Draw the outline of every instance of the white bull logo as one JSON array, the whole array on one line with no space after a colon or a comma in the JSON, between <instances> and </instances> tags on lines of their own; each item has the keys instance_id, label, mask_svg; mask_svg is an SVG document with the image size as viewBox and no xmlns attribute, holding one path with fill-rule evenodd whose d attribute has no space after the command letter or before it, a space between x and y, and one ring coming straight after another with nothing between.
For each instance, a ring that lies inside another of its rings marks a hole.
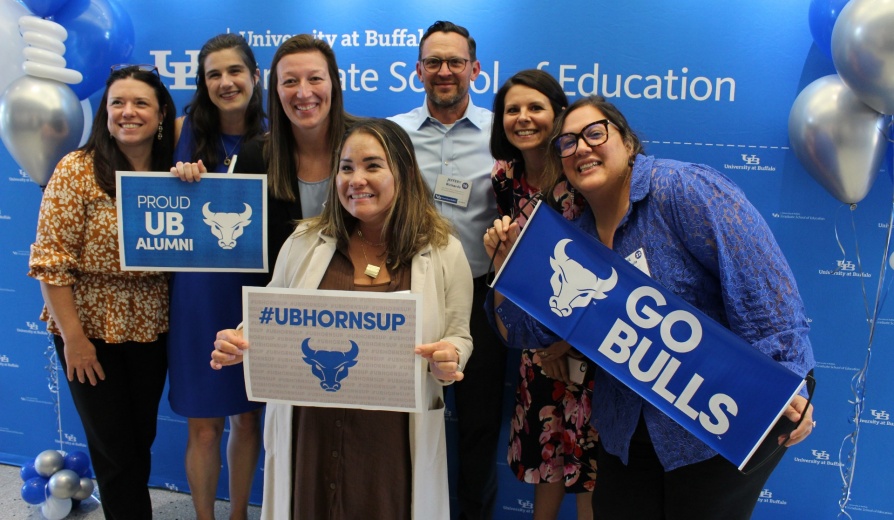
<instances>
[{"instance_id":1,"label":"white bull logo","mask_svg":"<svg viewBox=\"0 0 894 520\"><path fill-rule=\"evenodd\" d=\"M244 202L245 211L241 213L212 212L210 209L210 202L206 202L202 208L205 223L210 226L212 234L218 238L218 245L223 249L233 249L236 245L236 239L242 235L245 227L251 223L252 208Z\"/></svg>"},{"instance_id":2,"label":"white bull logo","mask_svg":"<svg viewBox=\"0 0 894 520\"><path fill-rule=\"evenodd\" d=\"M614 288L617 282L617 272L612 268L611 276L607 279L600 279L596 275L568 256L565 252L566 245L572 241L568 239L562 239L556 244L553 257L550 258L550 264L554 271L550 281L553 291L553 295L549 300L551 310L556 314L562 317L569 316L574 308L585 307L595 299L606 299L606 293Z\"/></svg>"}]
</instances>

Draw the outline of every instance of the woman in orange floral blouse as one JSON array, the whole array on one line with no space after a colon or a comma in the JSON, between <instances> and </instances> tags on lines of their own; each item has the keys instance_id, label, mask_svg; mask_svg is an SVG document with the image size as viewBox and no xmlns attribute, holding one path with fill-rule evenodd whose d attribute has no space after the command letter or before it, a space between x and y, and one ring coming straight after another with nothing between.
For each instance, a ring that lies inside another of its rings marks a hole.
<instances>
[{"instance_id":1,"label":"woman in orange floral blouse","mask_svg":"<svg viewBox=\"0 0 894 520\"><path fill-rule=\"evenodd\" d=\"M46 305L41 317L54 337L57 352L86 434L106 519L151 519L152 513L147 484L151 468L150 449L155 438L157 411L166 376L166 335L168 328L168 296L167 275L157 272L124 272L120 271L115 202L115 171L168 171L173 158L175 106L153 66L125 66L112 69L86 145L62 158L47 186L40 208L36 241L31 250L29 275L39 280Z\"/></svg>"}]
</instances>

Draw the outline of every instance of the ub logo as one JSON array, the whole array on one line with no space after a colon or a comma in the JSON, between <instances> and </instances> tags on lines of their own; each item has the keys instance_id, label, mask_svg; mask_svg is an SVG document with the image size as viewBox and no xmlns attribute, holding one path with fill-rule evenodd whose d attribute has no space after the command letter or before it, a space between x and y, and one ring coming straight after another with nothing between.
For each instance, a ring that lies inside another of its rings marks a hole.
<instances>
[{"instance_id":1,"label":"ub logo","mask_svg":"<svg viewBox=\"0 0 894 520\"><path fill-rule=\"evenodd\" d=\"M852 261L842 260L837 261L838 270L843 271L855 271L855 265Z\"/></svg>"},{"instance_id":2,"label":"ub logo","mask_svg":"<svg viewBox=\"0 0 894 520\"><path fill-rule=\"evenodd\" d=\"M245 211L238 213L212 212L210 209L210 202L206 202L202 208L205 223L210 227L213 235L218 238L218 245L223 249L233 249L236 245L236 239L242 235L245 227L251 223L252 208L244 202Z\"/></svg>"},{"instance_id":3,"label":"ub logo","mask_svg":"<svg viewBox=\"0 0 894 520\"><path fill-rule=\"evenodd\" d=\"M565 247L572 241L568 239L563 239L556 244L553 255L550 259L550 264L554 272L550 280L554 295L549 300L549 304L552 311L559 316L566 317L572 313L573 308L585 307L596 299L603 299L607 297L606 293L613 289L617 282L617 272L612 268L611 276L607 279L601 279L566 254Z\"/></svg>"},{"instance_id":4,"label":"ub logo","mask_svg":"<svg viewBox=\"0 0 894 520\"><path fill-rule=\"evenodd\" d=\"M773 493L768 489L763 489L760 494L760 498L769 499L773 498Z\"/></svg>"},{"instance_id":5,"label":"ub logo","mask_svg":"<svg viewBox=\"0 0 894 520\"><path fill-rule=\"evenodd\" d=\"M67 442L71 443L75 443L77 442L77 438L75 435L71 434L65 433L64 436Z\"/></svg>"},{"instance_id":6,"label":"ub logo","mask_svg":"<svg viewBox=\"0 0 894 520\"><path fill-rule=\"evenodd\" d=\"M887 421L890 419L890 415L887 411L883 410L879 410L871 409L871 413L876 420Z\"/></svg>"},{"instance_id":7,"label":"ub logo","mask_svg":"<svg viewBox=\"0 0 894 520\"><path fill-rule=\"evenodd\" d=\"M190 61L172 62L168 62L168 57L173 53L170 51L154 50L149 53L155 57L155 65L159 72L160 76L167 78L173 78L174 82L168 88L172 90L194 90L196 87L194 83L188 85L186 80L193 80L197 72L199 50L188 50L184 51ZM168 69L169 64L173 68L173 72Z\"/></svg>"},{"instance_id":8,"label":"ub logo","mask_svg":"<svg viewBox=\"0 0 894 520\"><path fill-rule=\"evenodd\" d=\"M742 154L741 157L744 162L748 165L758 165L760 164L760 160L758 156L753 154L750 155L746 154Z\"/></svg>"},{"instance_id":9,"label":"ub logo","mask_svg":"<svg viewBox=\"0 0 894 520\"><path fill-rule=\"evenodd\" d=\"M173 491L178 492L179 490L178 486L175 484L170 483L166 483L165 482L164 487L170 491Z\"/></svg>"},{"instance_id":10,"label":"ub logo","mask_svg":"<svg viewBox=\"0 0 894 520\"><path fill-rule=\"evenodd\" d=\"M348 352L319 350L312 349L310 345L310 338L305 338L301 344L301 348L304 355L303 360L311 367L313 375L320 379L320 387L327 392L335 392L341 389L341 381L347 377L349 368L355 366L357 362L356 358L359 353L359 347L354 341L350 341L351 347Z\"/></svg>"},{"instance_id":11,"label":"ub logo","mask_svg":"<svg viewBox=\"0 0 894 520\"><path fill-rule=\"evenodd\" d=\"M34 331L38 330L38 324L35 322L27 321L26 324L29 330Z\"/></svg>"},{"instance_id":12,"label":"ub logo","mask_svg":"<svg viewBox=\"0 0 894 520\"><path fill-rule=\"evenodd\" d=\"M9 357L4 354L5 355L0 355L0 363L9 363Z\"/></svg>"},{"instance_id":13,"label":"ub logo","mask_svg":"<svg viewBox=\"0 0 894 520\"><path fill-rule=\"evenodd\" d=\"M824 450L811 450L812 455L818 460L829 460L830 456L828 452Z\"/></svg>"},{"instance_id":14,"label":"ub logo","mask_svg":"<svg viewBox=\"0 0 894 520\"><path fill-rule=\"evenodd\" d=\"M533 510L534 505L532 501L525 499L517 499L517 501L519 505L522 509L529 510Z\"/></svg>"}]
</instances>

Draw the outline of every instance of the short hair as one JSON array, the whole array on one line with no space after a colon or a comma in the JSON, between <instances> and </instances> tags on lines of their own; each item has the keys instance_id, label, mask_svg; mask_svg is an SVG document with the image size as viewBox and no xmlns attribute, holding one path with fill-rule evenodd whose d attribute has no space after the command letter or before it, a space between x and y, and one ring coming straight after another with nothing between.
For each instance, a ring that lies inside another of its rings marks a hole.
<instances>
[{"instance_id":1,"label":"short hair","mask_svg":"<svg viewBox=\"0 0 894 520\"><path fill-rule=\"evenodd\" d=\"M104 92L94 117L90 135L81 150L93 156L94 176L98 186L113 198L116 194L115 171L133 171L134 167L117 145L117 141L113 139L108 128L108 96L110 87L117 81L130 78L145 83L153 89L160 110L163 114L161 122L162 128L161 139L152 138L151 167L152 171L168 171L173 163L173 159L176 110L174 102L169 92L160 79L157 70L144 70L141 66L135 65L113 70L107 79Z\"/></svg>"},{"instance_id":2,"label":"short hair","mask_svg":"<svg viewBox=\"0 0 894 520\"><path fill-rule=\"evenodd\" d=\"M383 148L389 168L394 176L394 198L382 231L385 238L388 268L394 270L402 266L409 266L414 255L428 245L439 247L446 245L452 228L449 222L441 216L434 205L432 194L422 175L410 136L398 124L386 119L371 118L360 120L347 131L338 151L340 157L345 142L353 135L363 133L373 137ZM336 178L339 167L337 163L333 169L326 204L321 215L312 220L308 232L319 231L336 239L338 244L346 248L350 237L358 222L342 205L339 199Z\"/></svg>"},{"instance_id":3,"label":"short hair","mask_svg":"<svg viewBox=\"0 0 894 520\"><path fill-rule=\"evenodd\" d=\"M524 166L523 156L519 150L510 143L503 124L505 107L505 99L508 92L513 86L522 85L535 90L546 96L556 117L568 106L568 99L561 86L549 73L538 69L527 69L519 72L508 79L500 88L494 98L493 110L494 118L490 140L490 148L491 154L496 160L515 161L519 166Z\"/></svg>"},{"instance_id":4,"label":"short hair","mask_svg":"<svg viewBox=\"0 0 894 520\"><path fill-rule=\"evenodd\" d=\"M302 34L291 37L281 44L274 54L270 70L270 91L268 95L268 115L270 122L270 135L265 147L265 154L268 160L268 183L274 197L282 200L295 201L297 195L292 190L292 179L295 175L297 166L294 161L296 145L291 129L291 123L284 111L276 89L279 82L277 66L284 57L293 54L319 52L325 58L332 87L328 131L328 141L331 164L337 164L337 150L343 134L355 118L345 112L342 87L335 55L330 46L323 39L315 39L311 34Z\"/></svg>"},{"instance_id":5,"label":"short hair","mask_svg":"<svg viewBox=\"0 0 894 520\"><path fill-rule=\"evenodd\" d=\"M448 21L436 21L425 31L419 43L418 60L421 61L423 57L422 52L425 41L433 34L438 32L447 33L451 32L461 35L467 40L470 59L473 62L477 61L476 52L476 42L470 35L469 31L464 27L460 26Z\"/></svg>"},{"instance_id":6,"label":"short hair","mask_svg":"<svg viewBox=\"0 0 894 520\"><path fill-rule=\"evenodd\" d=\"M202 47L198 56L198 71L196 75L196 91L188 105L184 109L184 113L189 116L192 129L191 160L195 162L201 158L209 171L213 171L226 155L221 141L220 114L218 109L211 100L205 77L206 71L205 62L210 54L227 49L235 49L252 77L259 68L251 47L242 36L232 33L224 33L211 38ZM245 128L243 143L264 134L264 116L262 100L262 86L256 83L245 113Z\"/></svg>"},{"instance_id":7,"label":"short hair","mask_svg":"<svg viewBox=\"0 0 894 520\"><path fill-rule=\"evenodd\" d=\"M547 153L545 173L550 186L566 181L558 151L552 144L557 136L562 132L562 126L569 115L578 109L588 106L592 106L604 114L607 119L618 129L624 142L630 148L633 159L637 155L646 153L637 134L633 131L625 117L617 107L599 95L591 95L577 100L573 103L561 114L556 118Z\"/></svg>"}]
</instances>

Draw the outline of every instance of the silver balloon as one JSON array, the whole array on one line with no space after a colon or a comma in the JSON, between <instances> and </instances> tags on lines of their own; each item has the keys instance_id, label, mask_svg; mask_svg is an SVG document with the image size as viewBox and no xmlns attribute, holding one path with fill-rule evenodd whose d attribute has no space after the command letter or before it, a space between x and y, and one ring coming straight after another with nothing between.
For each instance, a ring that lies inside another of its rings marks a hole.
<instances>
[{"instance_id":1,"label":"silver balloon","mask_svg":"<svg viewBox=\"0 0 894 520\"><path fill-rule=\"evenodd\" d=\"M62 469L53 474L50 478L48 484L48 488L52 496L62 499L71 498L80 490L80 476L74 471L67 469Z\"/></svg>"},{"instance_id":2,"label":"silver balloon","mask_svg":"<svg viewBox=\"0 0 894 520\"><path fill-rule=\"evenodd\" d=\"M884 116L861 102L851 90L834 74L816 80L802 90L794 102L789 116L788 129L791 146L801 163L814 179L839 201L850 204L859 202L867 195L877 176L887 143L884 133Z\"/></svg>"},{"instance_id":3,"label":"silver balloon","mask_svg":"<svg viewBox=\"0 0 894 520\"><path fill-rule=\"evenodd\" d=\"M58 471L62 469L64 464L64 457L58 450L45 450L36 456L34 463L35 469L38 474L46 478L49 478Z\"/></svg>"},{"instance_id":4,"label":"silver balloon","mask_svg":"<svg viewBox=\"0 0 894 520\"><path fill-rule=\"evenodd\" d=\"M0 136L7 149L16 161L29 175L34 182L41 186L46 185L58 161L66 154L77 148L83 131L84 118L80 101L68 85L52 80L28 76L24 76L12 82L0 98Z\"/></svg>"},{"instance_id":5,"label":"silver balloon","mask_svg":"<svg viewBox=\"0 0 894 520\"><path fill-rule=\"evenodd\" d=\"M832 55L834 64L838 73L842 79L862 101L878 112L885 114L894 114L894 0L851 0L842 9L835 23L832 34Z\"/></svg>"},{"instance_id":6,"label":"silver balloon","mask_svg":"<svg viewBox=\"0 0 894 520\"><path fill-rule=\"evenodd\" d=\"M95 487L94 483L92 479L83 476L80 480L80 488L71 498L75 500L83 501L91 497Z\"/></svg>"}]
</instances>

